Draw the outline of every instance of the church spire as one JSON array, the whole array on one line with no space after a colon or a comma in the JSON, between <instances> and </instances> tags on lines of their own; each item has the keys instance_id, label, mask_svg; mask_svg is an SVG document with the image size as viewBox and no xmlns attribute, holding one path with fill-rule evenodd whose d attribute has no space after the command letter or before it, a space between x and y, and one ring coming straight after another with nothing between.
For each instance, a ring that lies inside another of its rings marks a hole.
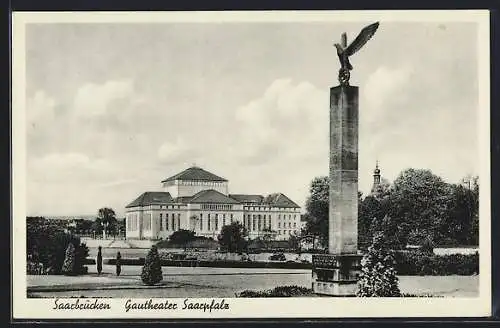
<instances>
[{"instance_id":1,"label":"church spire","mask_svg":"<svg viewBox=\"0 0 500 328\"><path fill-rule=\"evenodd\" d=\"M380 170L379 167L379 163L378 158L376 162L376 167L375 167L373 176L374 180L373 183L372 192L374 192L380 184L381 180Z\"/></svg>"}]
</instances>

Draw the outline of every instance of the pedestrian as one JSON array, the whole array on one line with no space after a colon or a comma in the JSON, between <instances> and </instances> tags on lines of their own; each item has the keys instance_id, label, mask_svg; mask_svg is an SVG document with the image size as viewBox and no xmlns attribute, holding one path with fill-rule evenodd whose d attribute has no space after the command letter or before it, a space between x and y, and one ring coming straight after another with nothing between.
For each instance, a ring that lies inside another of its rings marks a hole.
<instances>
[{"instance_id":1,"label":"pedestrian","mask_svg":"<svg viewBox=\"0 0 500 328\"><path fill-rule=\"evenodd\" d=\"M100 275L102 271L102 248L103 247L99 246L96 260L97 270L98 275Z\"/></svg>"},{"instance_id":2,"label":"pedestrian","mask_svg":"<svg viewBox=\"0 0 500 328\"><path fill-rule=\"evenodd\" d=\"M116 275L119 276L120 276L121 270L121 255L119 251L117 252L116 261Z\"/></svg>"}]
</instances>

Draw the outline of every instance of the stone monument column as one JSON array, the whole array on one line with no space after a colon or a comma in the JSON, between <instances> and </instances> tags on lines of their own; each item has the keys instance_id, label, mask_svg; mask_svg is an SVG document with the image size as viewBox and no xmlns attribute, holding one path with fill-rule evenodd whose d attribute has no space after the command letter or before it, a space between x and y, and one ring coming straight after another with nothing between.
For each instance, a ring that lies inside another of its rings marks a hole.
<instances>
[{"instance_id":1,"label":"stone monument column","mask_svg":"<svg viewBox=\"0 0 500 328\"><path fill-rule=\"evenodd\" d=\"M352 67L349 61L349 57L361 48L373 35L379 26L377 22L364 28L355 40L347 47L347 35L343 33L341 44L335 44L341 65L338 78L340 85L330 88L330 131L329 138L330 144L329 155L330 159L329 174L329 210L328 233L328 254L313 255L312 287L315 294L334 296L355 296L357 291L357 282L361 269L361 254L358 254L357 244L358 232L358 137L359 133L358 104L359 95L358 87L349 85L350 71Z\"/></svg>"},{"instance_id":2,"label":"stone monument column","mask_svg":"<svg viewBox=\"0 0 500 328\"><path fill-rule=\"evenodd\" d=\"M328 250L330 254L357 254L358 189L358 87L348 86L331 87L330 94L330 160L329 175L330 179L329 192L329 201Z\"/></svg>"},{"instance_id":3,"label":"stone monument column","mask_svg":"<svg viewBox=\"0 0 500 328\"><path fill-rule=\"evenodd\" d=\"M346 85L340 85L330 89L330 133L329 204L328 239L328 254L313 255L313 291L317 294L336 296L355 296L357 289L357 280L361 269L360 262L362 256L358 254L357 245L358 197L358 87Z\"/></svg>"}]
</instances>

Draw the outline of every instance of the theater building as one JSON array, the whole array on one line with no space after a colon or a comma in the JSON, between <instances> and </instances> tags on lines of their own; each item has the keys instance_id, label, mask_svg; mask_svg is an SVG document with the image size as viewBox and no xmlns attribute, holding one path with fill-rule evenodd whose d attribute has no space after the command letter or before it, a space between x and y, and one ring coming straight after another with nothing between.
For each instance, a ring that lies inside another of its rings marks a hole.
<instances>
[{"instance_id":1,"label":"theater building","mask_svg":"<svg viewBox=\"0 0 500 328\"><path fill-rule=\"evenodd\" d=\"M129 239L166 239L175 231L182 229L193 230L197 235L216 239L223 226L238 221L246 228L250 239L257 238L266 228L274 231L278 240L288 239L291 235L300 233L300 207L294 202L282 193L275 193L265 196L261 195L229 194L228 180L207 171L199 167L193 166L161 182L163 191L144 192L132 202L126 206L126 234Z\"/></svg>"}]
</instances>

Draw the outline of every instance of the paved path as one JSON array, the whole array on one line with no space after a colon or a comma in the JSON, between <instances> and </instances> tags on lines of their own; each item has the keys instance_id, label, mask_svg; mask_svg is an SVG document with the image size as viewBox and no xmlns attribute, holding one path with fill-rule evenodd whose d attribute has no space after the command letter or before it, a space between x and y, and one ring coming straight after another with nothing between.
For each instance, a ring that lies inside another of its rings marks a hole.
<instances>
[{"instance_id":1,"label":"paved path","mask_svg":"<svg viewBox=\"0 0 500 328\"><path fill-rule=\"evenodd\" d=\"M118 278L114 273L116 267L109 265L103 265L103 274L99 277L95 271L96 266L89 266L89 274L82 276L27 276L28 291L32 296L41 297L69 297L73 296L100 297L234 297L235 293L248 289L255 290L271 289L277 286L296 285L311 288L311 270L264 269L238 268L162 267L163 279L161 286L150 287L143 285L140 276L142 266L122 266L122 275ZM399 276L400 288L403 293L418 294L428 294L452 297L476 297L478 293L479 281L478 276Z\"/></svg>"}]
</instances>

